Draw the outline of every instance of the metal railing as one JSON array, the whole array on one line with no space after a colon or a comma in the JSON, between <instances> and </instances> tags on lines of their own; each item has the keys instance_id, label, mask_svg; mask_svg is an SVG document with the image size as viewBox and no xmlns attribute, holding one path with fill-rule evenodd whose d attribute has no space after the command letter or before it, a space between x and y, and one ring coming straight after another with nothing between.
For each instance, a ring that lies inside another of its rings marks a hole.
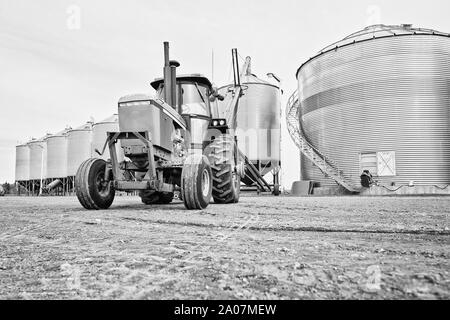
<instances>
[{"instance_id":1,"label":"metal railing","mask_svg":"<svg viewBox=\"0 0 450 320\"><path fill-rule=\"evenodd\" d=\"M286 111L286 117L287 127L290 135L295 144L298 146L301 151L315 166L319 168L321 172L349 191L352 192L358 192L361 190L356 187L345 177L344 173L340 170L338 165L334 161L330 159L321 152L309 141L300 125L300 106L298 94L298 91L295 91L288 100Z\"/></svg>"}]
</instances>

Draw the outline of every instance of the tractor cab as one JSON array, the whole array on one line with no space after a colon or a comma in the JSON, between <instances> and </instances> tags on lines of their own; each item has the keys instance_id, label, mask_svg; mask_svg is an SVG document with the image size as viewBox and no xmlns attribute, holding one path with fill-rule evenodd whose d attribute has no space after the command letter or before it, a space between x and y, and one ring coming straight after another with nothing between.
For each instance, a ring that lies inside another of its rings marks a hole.
<instances>
[{"instance_id":1,"label":"tractor cab","mask_svg":"<svg viewBox=\"0 0 450 320\"><path fill-rule=\"evenodd\" d=\"M212 120L217 113L213 110L214 101L216 97L216 92L213 88L212 84L208 78L200 74L191 74L187 75L177 75L176 79L174 95L175 99L172 103L172 107L181 115L187 124L189 136L186 140L190 145L190 147L198 149L203 147L205 140L209 140L207 137L208 130L211 126ZM156 97L164 100L166 96L164 78L157 78L150 84L156 91Z\"/></svg>"},{"instance_id":2,"label":"tractor cab","mask_svg":"<svg viewBox=\"0 0 450 320\"><path fill-rule=\"evenodd\" d=\"M193 74L189 75L181 75L176 77L176 91L175 95L176 99L173 107L183 116L195 116L211 118L211 112L210 97L212 93L212 85L208 78L200 74ZM157 97L164 100L165 95L164 80L163 78L158 78L150 84L157 91Z\"/></svg>"}]
</instances>

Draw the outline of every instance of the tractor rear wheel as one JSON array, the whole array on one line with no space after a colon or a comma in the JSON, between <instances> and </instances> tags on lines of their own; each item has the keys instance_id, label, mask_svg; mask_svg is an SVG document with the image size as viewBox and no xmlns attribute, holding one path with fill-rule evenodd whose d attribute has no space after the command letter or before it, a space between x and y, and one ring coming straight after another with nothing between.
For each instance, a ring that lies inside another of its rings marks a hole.
<instances>
[{"instance_id":1,"label":"tractor rear wheel","mask_svg":"<svg viewBox=\"0 0 450 320\"><path fill-rule=\"evenodd\" d=\"M75 187L77 198L85 209L92 210L108 209L114 201L115 191L110 181L106 181L105 173L106 169L106 161L102 159L93 158L87 160L82 163L77 172L75 178Z\"/></svg>"},{"instance_id":2,"label":"tractor rear wheel","mask_svg":"<svg viewBox=\"0 0 450 320\"><path fill-rule=\"evenodd\" d=\"M198 210L205 209L209 204L212 193L212 174L210 165L207 157L199 154L194 154L187 157L183 166L181 182L181 194L185 207L189 210Z\"/></svg>"},{"instance_id":3,"label":"tractor rear wheel","mask_svg":"<svg viewBox=\"0 0 450 320\"><path fill-rule=\"evenodd\" d=\"M233 136L229 135L221 135L214 140L208 147L208 157L210 161L213 175L213 188L212 195L215 203L222 204L236 203L239 201L240 191L240 175L237 173L235 157L237 150L236 144Z\"/></svg>"}]
</instances>

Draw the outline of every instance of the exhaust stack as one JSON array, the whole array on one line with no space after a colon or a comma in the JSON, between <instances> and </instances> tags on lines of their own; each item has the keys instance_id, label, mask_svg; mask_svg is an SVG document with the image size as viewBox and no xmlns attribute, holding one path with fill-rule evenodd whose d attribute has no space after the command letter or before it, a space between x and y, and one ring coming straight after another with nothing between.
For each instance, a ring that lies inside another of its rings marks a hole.
<instances>
[{"instance_id":1,"label":"exhaust stack","mask_svg":"<svg viewBox=\"0 0 450 320\"><path fill-rule=\"evenodd\" d=\"M177 109L176 102L176 68L180 66L180 63L174 60L170 60L169 47L169 42L164 42L164 68L163 72L164 76L164 101L175 109Z\"/></svg>"}]
</instances>

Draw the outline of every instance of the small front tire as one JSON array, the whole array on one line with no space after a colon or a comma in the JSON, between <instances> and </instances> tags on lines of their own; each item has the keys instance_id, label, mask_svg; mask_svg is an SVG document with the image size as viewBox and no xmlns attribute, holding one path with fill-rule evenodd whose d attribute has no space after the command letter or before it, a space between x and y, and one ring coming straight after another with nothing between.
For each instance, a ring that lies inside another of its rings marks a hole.
<instances>
[{"instance_id":1,"label":"small front tire","mask_svg":"<svg viewBox=\"0 0 450 320\"><path fill-rule=\"evenodd\" d=\"M181 191L182 197L185 207L189 210L198 210L205 209L209 204L212 194L212 173L208 158L206 156L193 154L187 157L183 166L181 184Z\"/></svg>"},{"instance_id":2,"label":"small front tire","mask_svg":"<svg viewBox=\"0 0 450 320\"><path fill-rule=\"evenodd\" d=\"M102 159L92 158L83 162L76 173L75 180L75 187L77 198L85 209L92 210L108 209L113 203L115 195L115 191L110 181L105 177L106 167L106 161Z\"/></svg>"}]
</instances>

